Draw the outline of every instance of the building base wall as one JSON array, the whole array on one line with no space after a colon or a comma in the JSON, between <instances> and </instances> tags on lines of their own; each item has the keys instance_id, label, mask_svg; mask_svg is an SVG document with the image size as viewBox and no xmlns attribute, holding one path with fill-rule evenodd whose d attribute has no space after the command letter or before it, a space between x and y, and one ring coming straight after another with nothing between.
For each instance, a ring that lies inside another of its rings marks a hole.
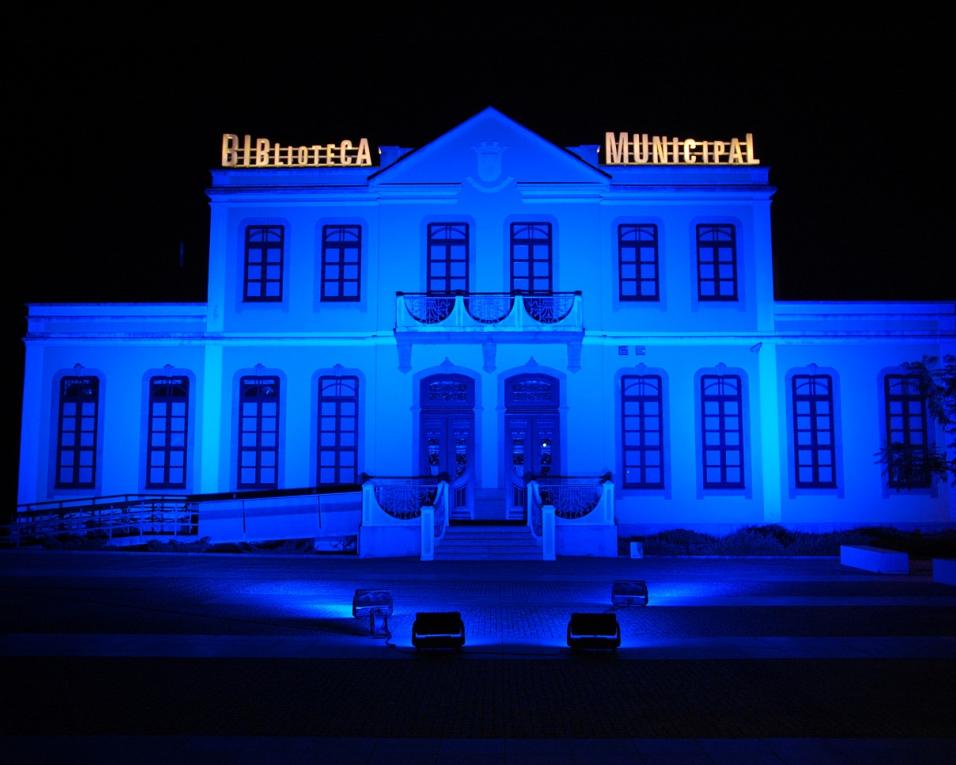
<instances>
[{"instance_id":1,"label":"building base wall","mask_svg":"<svg viewBox=\"0 0 956 765\"><path fill-rule=\"evenodd\" d=\"M419 524L398 526L362 526L359 535L359 557L421 557L421 530Z\"/></svg>"},{"instance_id":2,"label":"building base wall","mask_svg":"<svg viewBox=\"0 0 956 765\"><path fill-rule=\"evenodd\" d=\"M618 534L617 527L610 525L585 525L565 526L558 524L556 528L556 553L557 557L570 556L607 557L618 557Z\"/></svg>"}]
</instances>

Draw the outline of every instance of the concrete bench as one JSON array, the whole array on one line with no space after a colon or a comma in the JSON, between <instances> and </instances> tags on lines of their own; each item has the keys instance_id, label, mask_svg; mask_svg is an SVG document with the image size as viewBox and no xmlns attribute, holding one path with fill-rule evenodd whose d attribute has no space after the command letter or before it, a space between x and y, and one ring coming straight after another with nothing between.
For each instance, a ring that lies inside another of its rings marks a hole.
<instances>
[{"instance_id":1,"label":"concrete bench","mask_svg":"<svg viewBox=\"0 0 956 765\"><path fill-rule=\"evenodd\" d=\"M933 581L936 582L956 586L956 559L933 559Z\"/></svg>"},{"instance_id":2,"label":"concrete bench","mask_svg":"<svg viewBox=\"0 0 956 765\"><path fill-rule=\"evenodd\" d=\"M844 565L877 573L896 574L909 574L909 558L908 553L867 546L840 545L840 563Z\"/></svg>"}]
</instances>

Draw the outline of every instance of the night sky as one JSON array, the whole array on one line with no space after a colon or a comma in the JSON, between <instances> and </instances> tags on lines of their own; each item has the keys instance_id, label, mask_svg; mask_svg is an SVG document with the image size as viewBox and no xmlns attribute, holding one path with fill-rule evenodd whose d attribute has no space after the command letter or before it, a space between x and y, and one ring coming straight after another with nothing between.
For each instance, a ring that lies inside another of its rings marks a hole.
<instances>
[{"instance_id":1,"label":"night sky","mask_svg":"<svg viewBox=\"0 0 956 765\"><path fill-rule=\"evenodd\" d=\"M208 239L207 171L217 164L221 133L247 133L297 145L366 137L375 145L421 146L490 104L560 146L602 142L605 130L723 139L753 131L760 160L771 167L776 294L779 299L953 299L956 288L939 274L941 264L952 257L944 223L950 206L951 129L939 109L953 94L944 23L923 18L929 32L911 22L865 17L809 19L803 6L774 22L743 16L657 18L646 10L618 17L583 11L559 17L477 7L461 22L450 10L429 15L400 6L383 18L358 5L305 18L264 3L253 16L240 16L240 6L218 6L223 17L210 26L162 7L96 16L74 8L67 16L47 10L7 20L2 87L5 186L14 196L6 205L7 263L24 271L5 280L5 339L18 386L22 376L23 303L34 301L204 301ZM8 408L10 443L18 439L18 410Z\"/></svg>"}]
</instances>

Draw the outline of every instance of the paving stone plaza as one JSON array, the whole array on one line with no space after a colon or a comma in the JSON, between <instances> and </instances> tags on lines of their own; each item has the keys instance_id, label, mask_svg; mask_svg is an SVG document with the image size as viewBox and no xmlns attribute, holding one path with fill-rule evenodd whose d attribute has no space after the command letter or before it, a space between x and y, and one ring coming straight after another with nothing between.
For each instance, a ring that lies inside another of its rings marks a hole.
<instances>
[{"instance_id":1,"label":"paving stone plaza","mask_svg":"<svg viewBox=\"0 0 956 765\"><path fill-rule=\"evenodd\" d=\"M60 760L66 751L86 760L123 761L133 747L138 762L204 759L235 761L412 762L947 762L956 752L956 589L935 583L917 562L908 575L875 575L843 567L834 559L701 559L679 558L424 563L412 560L245 554L232 555L112 552L6 551L0 554L6 745L22 761ZM648 583L649 606L617 610L623 644L615 654L574 655L564 643L569 614L609 610L611 582L639 578ZM417 611L461 611L467 642L460 654L421 656L411 646L411 625ZM351 614L352 592L361 587L388 589L394 599L390 641L374 638Z\"/></svg>"}]
</instances>

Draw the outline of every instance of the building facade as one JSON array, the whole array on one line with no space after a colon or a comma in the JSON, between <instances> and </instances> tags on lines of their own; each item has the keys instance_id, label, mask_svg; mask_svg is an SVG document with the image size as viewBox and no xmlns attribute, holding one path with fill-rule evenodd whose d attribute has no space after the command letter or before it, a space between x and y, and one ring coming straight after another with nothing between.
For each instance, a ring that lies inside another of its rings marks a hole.
<instances>
[{"instance_id":1,"label":"building facade","mask_svg":"<svg viewBox=\"0 0 956 765\"><path fill-rule=\"evenodd\" d=\"M560 148L490 108L417 150L382 147L378 166L331 161L325 166L224 167L212 172L208 303L200 304L29 305L19 491L21 503L125 494L269 496L254 524L243 515L242 535L355 533L361 554L422 554L420 504L442 513L428 481L447 476L444 521L526 524L541 538L541 508L554 508L556 554L615 554L617 535L673 527L718 528L764 523L817 527L883 524L929 526L956 522L952 488L927 476L886 474L874 454L891 443L921 450L943 438L904 362L956 351L954 304L774 302L768 169L754 163L605 165L599 146ZM357 486L367 475L377 478L343 496L339 514L323 517L281 493L292 488ZM225 500L199 513L208 535L234 536L235 505Z\"/></svg>"}]
</instances>

